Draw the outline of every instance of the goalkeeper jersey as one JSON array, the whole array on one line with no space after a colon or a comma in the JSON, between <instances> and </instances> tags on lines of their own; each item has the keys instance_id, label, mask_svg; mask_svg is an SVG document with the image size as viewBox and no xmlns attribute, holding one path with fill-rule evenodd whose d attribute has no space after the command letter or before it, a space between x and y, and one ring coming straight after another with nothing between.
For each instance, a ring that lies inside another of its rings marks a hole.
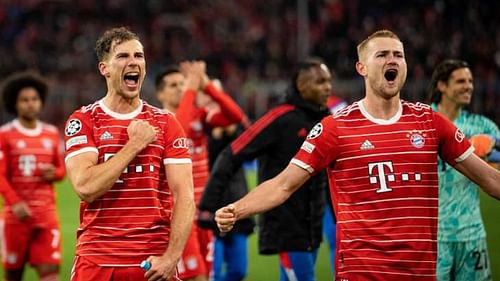
<instances>
[{"instance_id":1,"label":"goalkeeper jersey","mask_svg":"<svg viewBox=\"0 0 500 281\"><path fill-rule=\"evenodd\" d=\"M440 159L438 160L439 177L439 205L438 228L438 240L452 242L473 240L483 238L486 236L480 212L479 201L479 187L455 169ZM489 134L497 137L500 135L498 127L489 118L463 110L453 123L457 127L469 138L478 134ZM432 107L434 111L437 111L437 105L433 103Z\"/></svg>"}]
</instances>

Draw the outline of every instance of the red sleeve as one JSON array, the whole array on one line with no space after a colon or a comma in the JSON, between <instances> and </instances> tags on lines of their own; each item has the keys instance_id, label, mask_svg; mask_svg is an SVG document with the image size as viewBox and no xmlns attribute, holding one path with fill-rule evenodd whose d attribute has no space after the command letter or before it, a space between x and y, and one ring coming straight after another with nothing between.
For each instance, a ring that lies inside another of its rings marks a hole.
<instances>
[{"instance_id":1,"label":"red sleeve","mask_svg":"<svg viewBox=\"0 0 500 281\"><path fill-rule=\"evenodd\" d=\"M434 120L436 131L439 137L439 151L440 157L448 163L453 166L469 157L473 153L474 149L463 133L457 128L445 117L438 112L434 112Z\"/></svg>"},{"instance_id":2,"label":"red sleeve","mask_svg":"<svg viewBox=\"0 0 500 281\"><path fill-rule=\"evenodd\" d=\"M178 107L175 113L175 116L184 130L184 131L188 132L193 117L199 109L196 105L196 91L192 90L186 90L183 95Z\"/></svg>"},{"instance_id":3,"label":"red sleeve","mask_svg":"<svg viewBox=\"0 0 500 281\"><path fill-rule=\"evenodd\" d=\"M80 111L77 111L70 116L67 121L65 127L64 139L65 141L65 160L70 158L81 153L86 152L92 151L98 153L94 140L93 135L93 129L89 116L85 114Z\"/></svg>"},{"instance_id":4,"label":"red sleeve","mask_svg":"<svg viewBox=\"0 0 500 281\"><path fill-rule=\"evenodd\" d=\"M164 164L174 164L191 163L191 160L188 149L189 149L189 141L186 137L182 127L177 119L171 114L166 115L167 120L166 124L163 130L165 141L165 148L164 152L163 159Z\"/></svg>"},{"instance_id":5,"label":"red sleeve","mask_svg":"<svg viewBox=\"0 0 500 281\"><path fill-rule=\"evenodd\" d=\"M321 122L317 124L312 128L300 149L290 162L308 171L309 173L314 174L321 171L336 159L338 155L338 137L335 120L332 116L329 116L324 118Z\"/></svg>"},{"instance_id":6,"label":"red sleeve","mask_svg":"<svg viewBox=\"0 0 500 281\"><path fill-rule=\"evenodd\" d=\"M15 191L10 183L7 178L7 173L8 153L8 149L5 141L4 140L4 134L0 133L0 192L7 203L7 204L12 205L18 202L22 201L22 200Z\"/></svg>"},{"instance_id":7,"label":"red sleeve","mask_svg":"<svg viewBox=\"0 0 500 281\"><path fill-rule=\"evenodd\" d=\"M58 181L63 179L66 173L65 167L61 152L60 150L61 144L59 131L58 131L55 137L54 156L55 154L53 165L54 163L55 169L55 181Z\"/></svg>"},{"instance_id":8,"label":"red sleeve","mask_svg":"<svg viewBox=\"0 0 500 281\"><path fill-rule=\"evenodd\" d=\"M220 107L220 111L216 112L215 114L211 115L207 122L211 127L225 127L235 123L239 123L243 121L244 117L244 113L235 101L228 95L224 92L220 90L211 82L205 86L204 92L212 98Z\"/></svg>"}]
</instances>

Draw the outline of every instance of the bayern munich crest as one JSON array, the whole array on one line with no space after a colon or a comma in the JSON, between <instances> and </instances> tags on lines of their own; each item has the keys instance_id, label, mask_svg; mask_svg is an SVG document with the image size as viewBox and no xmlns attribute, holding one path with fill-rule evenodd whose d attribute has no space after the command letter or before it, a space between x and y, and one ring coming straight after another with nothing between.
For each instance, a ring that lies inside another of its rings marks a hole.
<instances>
[{"instance_id":1,"label":"bayern munich crest","mask_svg":"<svg viewBox=\"0 0 500 281\"><path fill-rule=\"evenodd\" d=\"M410 134L410 141L412 145L413 146L417 148L422 148L424 145L425 141L424 137L421 134L414 132Z\"/></svg>"},{"instance_id":2,"label":"bayern munich crest","mask_svg":"<svg viewBox=\"0 0 500 281\"><path fill-rule=\"evenodd\" d=\"M71 119L68 123L65 129L65 132L66 136L72 136L81 131L82 125L81 121L78 119Z\"/></svg>"}]
</instances>

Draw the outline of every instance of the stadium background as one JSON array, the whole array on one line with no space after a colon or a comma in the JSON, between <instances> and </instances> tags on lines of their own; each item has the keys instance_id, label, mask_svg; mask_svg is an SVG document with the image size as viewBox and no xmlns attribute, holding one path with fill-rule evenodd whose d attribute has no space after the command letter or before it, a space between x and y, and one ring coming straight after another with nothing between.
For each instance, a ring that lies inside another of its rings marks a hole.
<instances>
[{"instance_id":1,"label":"stadium background","mask_svg":"<svg viewBox=\"0 0 500 281\"><path fill-rule=\"evenodd\" d=\"M475 90L471 110L486 115L499 124L500 118L500 2L492 0L483 1L421 0L400 1L396 0L363 1L359 0L238 0L234 1L220 0L47 0L1 0L0 8L0 77L4 77L14 71L30 69L37 70L50 80L51 93L42 119L62 127L64 121L73 110L105 95L104 81L98 73L93 49L96 38L108 27L126 25L139 34L146 48L148 74L143 93L143 98L154 105L153 78L164 65L186 59L203 59L207 61L210 75L221 80L225 88L242 107L252 120L258 118L281 99L287 86L288 71L295 60L311 54L323 57L334 72L333 91L351 103L363 95L363 83L354 70L356 43L376 29L387 28L397 33L404 43L408 65L408 80L401 94L405 100L426 100L425 92L433 67L443 58L459 58L470 62L475 78ZM60 209L64 240L63 280L68 280L78 213L78 201L65 182L58 188ZM487 228L491 263L495 280L500 280L500 226L499 222L500 204L489 198L483 198L482 207ZM277 264L255 254L255 246L251 246L252 254L249 280L277 280L271 276ZM326 257L320 254L319 271L327 272ZM12 118L2 110L0 114L0 124ZM332 280L328 276L320 275L319 280ZM252 275L265 272L265 276Z\"/></svg>"}]
</instances>

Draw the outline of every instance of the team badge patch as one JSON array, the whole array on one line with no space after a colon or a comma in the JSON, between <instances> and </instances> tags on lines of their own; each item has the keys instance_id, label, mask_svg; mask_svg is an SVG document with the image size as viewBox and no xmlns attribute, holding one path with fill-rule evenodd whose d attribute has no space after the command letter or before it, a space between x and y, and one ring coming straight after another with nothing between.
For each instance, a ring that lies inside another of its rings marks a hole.
<instances>
[{"instance_id":1,"label":"team badge patch","mask_svg":"<svg viewBox=\"0 0 500 281\"><path fill-rule=\"evenodd\" d=\"M317 137L322 134L323 128L323 127L321 123L318 123L313 127L307 136L307 139L313 139Z\"/></svg>"},{"instance_id":2,"label":"team badge patch","mask_svg":"<svg viewBox=\"0 0 500 281\"><path fill-rule=\"evenodd\" d=\"M49 139L43 139L42 142L43 147L48 150L52 148L53 146L53 142Z\"/></svg>"},{"instance_id":3,"label":"team badge patch","mask_svg":"<svg viewBox=\"0 0 500 281\"><path fill-rule=\"evenodd\" d=\"M199 267L197 266L199 266L196 258L191 256L190 255L186 261L186 266L189 270L193 270L197 268Z\"/></svg>"},{"instance_id":4,"label":"team badge patch","mask_svg":"<svg viewBox=\"0 0 500 281\"><path fill-rule=\"evenodd\" d=\"M414 130L407 134L407 137L409 137L411 145L415 147L416 148L421 148L424 146L425 142L425 138L426 134L418 131L416 130Z\"/></svg>"},{"instance_id":5,"label":"team badge patch","mask_svg":"<svg viewBox=\"0 0 500 281\"><path fill-rule=\"evenodd\" d=\"M82 125L81 121L78 119L71 119L68 123L65 129L65 132L66 136L72 136L81 131Z\"/></svg>"},{"instance_id":6,"label":"team badge patch","mask_svg":"<svg viewBox=\"0 0 500 281\"><path fill-rule=\"evenodd\" d=\"M18 140L20 141L17 141L16 146L18 149L22 149L26 148L26 142L22 140Z\"/></svg>"}]
</instances>

